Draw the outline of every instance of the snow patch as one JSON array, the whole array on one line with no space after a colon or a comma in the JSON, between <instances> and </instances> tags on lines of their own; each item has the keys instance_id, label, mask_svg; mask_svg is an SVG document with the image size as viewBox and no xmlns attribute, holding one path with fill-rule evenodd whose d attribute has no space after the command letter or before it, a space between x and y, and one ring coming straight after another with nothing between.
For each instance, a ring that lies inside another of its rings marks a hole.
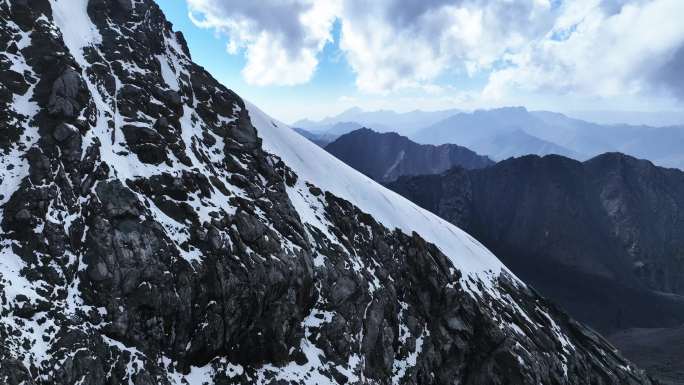
<instances>
[{"instance_id":1,"label":"snow patch","mask_svg":"<svg viewBox=\"0 0 684 385\"><path fill-rule=\"evenodd\" d=\"M95 44L101 43L102 38L97 28L92 22L87 12L87 8L89 0L50 0L54 22L60 29L65 44L80 65L88 65L83 55L83 48Z\"/></svg>"},{"instance_id":2,"label":"snow patch","mask_svg":"<svg viewBox=\"0 0 684 385\"><path fill-rule=\"evenodd\" d=\"M177 91L180 89L178 80L177 75L170 65L166 57L162 55L155 55L160 64L161 68L161 74L165 82L172 90Z\"/></svg>"},{"instance_id":3,"label":"snow patch","mask_svg":"<svg viewBox=\"0 0 684 385\"><path fill-rule=\"evenodd\" d=\"M405 157L405 150L401 150L397 158L394 162L388 169L383 176L384 178L388 178L388 177L401 162Z\"/></svg>"}]
</instances>

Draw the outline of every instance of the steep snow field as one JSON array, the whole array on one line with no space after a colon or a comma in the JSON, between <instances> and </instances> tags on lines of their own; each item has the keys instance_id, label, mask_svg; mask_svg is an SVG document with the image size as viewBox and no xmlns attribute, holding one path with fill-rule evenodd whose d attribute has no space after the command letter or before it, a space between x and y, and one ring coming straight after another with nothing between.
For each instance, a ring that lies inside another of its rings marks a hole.
<instances>
[{"instance_id":1,"label":"steep snow field","mask_svg":"<svg viewBox=\"0 0 684 385\"><path fill-rule=\"evenodd\" d=\"M246 102L252 123L263 140L263 146L265 150L281 157L286 164L296 172L300 179L299 183L306 181L349 201L390 229L398 228L408 234L415 232L428 241L436 245L454 264L465 275L473 274L484 278L485 273L492 273L495 277L505 268L498 258L472 237L457 227L418 206L360 173L328 153L291 129L288 125L273 119L251 103ZM289 196L300 214L305 210L299 197L291 192ZM315 225L308 217L302 219Z\"/></svg>"}]
</instances>

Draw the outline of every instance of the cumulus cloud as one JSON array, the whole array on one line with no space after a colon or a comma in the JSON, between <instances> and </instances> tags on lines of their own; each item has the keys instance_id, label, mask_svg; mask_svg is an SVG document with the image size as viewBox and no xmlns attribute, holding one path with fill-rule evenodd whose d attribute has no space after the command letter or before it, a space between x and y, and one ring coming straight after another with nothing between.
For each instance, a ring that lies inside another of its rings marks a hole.
<instances>
[{"instance_id":1,"label":"cumulus cloud","mask_svg":"<svg viewBox=\"0 0 684 385\"><path fill-rule=\"evenodd\" d=\"M415 88L432 91L444 88L442 77L446 74L461 76L488 75L489 81L482 91L485 98L498 99L515 89L537 90L604 96L664 91L684 99L683 69L684 55L684 0L303 0L264 0L256 2L228 2L220 0L187 0L196 23L201 26L215 29L229 36L229 52L236 53L244 50L247 60L243 75L252 84L297 84L309 81L316 70L323 47L331 41L331 32L336 19L341 25L339 48L356 75L356 84L360 90L372 93L385 93L400 89Z\"/></svg>"},{"instance_id":2,"label":"cumulus cloud","mask_svg":"<svg viewBox=\"0 0 684 385\"><path fill-rule=\"evenodd\" d=\"M611 1L583 0L566 5L552 29L542 37L533 41L522 50L508 56L511 65L493 72L483 94L495 98L499 97L512 88L541 89L609 97L627 94L649 93L665 90L676 96L684 96L681 78L684 74L684 53L684 24L681 20L684 10L684 2L677 0L628 1Z\"/></svg>"},{"instance_id":3,"label":"cumulus cloud","mask_svg":"<svg viewBox=\"0 0 684 385\"><path fill-rule=\"evenodd\" d=\"M205 28L211 28L229 37L227 48L229 53L236 54L244 50L247 62L242 73L248 83L256 85L294 85L308 82L314 73L318 63L317 55L331 39L332 25L338 13L338 2L334 0L269 0L247 1L199 0L187 0L191 18L196 25Z\"/></svg>"},{"instance_id":4,"label":"cumulus cloud","mask_svg":"<svg viewBox=\"0 0 684 385\"><path fill-rule=\"evenodd\" d=\"M532 38L550 27L551 19L551 5L546 1L496 1L472 0L450 1L440 0L420 1L382 0L371 2L360 0L346 0L342 9L342 35L340 45L357 76L357 86L364 91L383 91L414 86L435 80L446 71L452 70L470 74L490 68L508 52L518 50Z\"/></svg>"},{"instance_id":5,"label":"cumulus cloud","mask_svg":"<svg viewBox=\"0 0 684 385\"><path fill-rule=\"evenodd\" d=\"M655 72L652 76L652 78L656 83L656 85L669 90L680 100L684 100L684 45L681 45L671 56L667 58L665 63L660 70Z\"/></svg>"}]
</instances>

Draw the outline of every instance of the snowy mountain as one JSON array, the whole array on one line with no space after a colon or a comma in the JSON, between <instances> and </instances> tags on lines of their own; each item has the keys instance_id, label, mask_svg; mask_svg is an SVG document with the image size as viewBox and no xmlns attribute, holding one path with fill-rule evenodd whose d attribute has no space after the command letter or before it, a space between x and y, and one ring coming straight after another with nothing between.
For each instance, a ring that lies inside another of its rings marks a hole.
<instances>
[{"instance_id":1,"label":"snowy mountain","mask_svg":"<svg viewBox=\"0 0 684 385\"><path fill-rule=\"evenodd\" d=\"M193 61L182 35L175 32L152 0L7 0L0 2L1 153L0 318L0 382L11 384L344 384L439 384L464 383L647 384L651 381L597 334L577 323L512 275L491 252L463 231L365 177L224 87Z\"/></svg>"}]
</instances>

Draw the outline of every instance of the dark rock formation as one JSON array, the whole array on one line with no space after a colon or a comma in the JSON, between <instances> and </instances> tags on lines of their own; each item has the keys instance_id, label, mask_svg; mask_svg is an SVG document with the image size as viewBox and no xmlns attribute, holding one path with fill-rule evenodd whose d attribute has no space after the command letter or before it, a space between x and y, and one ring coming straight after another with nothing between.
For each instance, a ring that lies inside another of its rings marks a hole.
<instances>
[{"instance_id":1,"label":"dark rock formation","mask_svg":"<svg viewBox=\"0 0 684 385\"><path fill-rule=\"evenodd\" d=\"M489 158L477 154L464 147L452 144L446 144L438 146L428 145L420 145L397 133L378 133L369 129L363 128L340 137L331 143L325 146L325 150L364 174L379 182L387 182L395 180L400 176L409 175L436 174L441 173L455 166L459 166L469 169L482 168L494 164Z\"/></svg>"},{"instance_id":2,"label":"dark rock formation","mask_svg":"<svg viewBox=\"0 0 684 385\"><path fill-rule=\"evenodd\" d=\"M684 266L681 256L684 252L684 172L656 167L650 162L615 153L608 153L582 163L558 156L530 156L504 161L487 169L470 171L455 169L440 175L401 178L389 187L429 210L458 225L479 239L500 257L513 272L568 309L572 315L605 332L628 327L661 327L681 324L684 320Z\"/></svg>"},{"instance_id":3,"label":"dark rock formation","mask_svg":"<svg viewBox=\"0 0 684 385\"><path fill-rule=\"evenodd\" d=\"M86 14L69 2L27 1L0 2L0 74L20 84L0 85L2 124L15 129L1 138L0 294L0 382L11 384L246 384L324 383L483 384L648 384L652 382L601 337L577 323L504 270L464 276L453 264L460 256L448 256L417 234L388 228L347 201L310 183L304 191L297 174L276 155L267 153L245 102L192 62L182 35L174 32L153 0L89 0ZM295 209L294 198L305 197L325 229L313 226ZM57 14L93 23L76 35ZM8 61L25 67L23 73L12 74Z\"/></svg>"},{"instance_id":4,"label":"dark rock formation","mask_svg":"<svg viewBox=\"0 0 684 385\"><path fill-rule=\"evenodd\" d=\"M646 368L658 378L664 384L672 385L684 383L684 362L680 359L684 354L684 327L679 326L672 328L635 328L622 330L608 336L611 342L620 348L620 351L635 362L639 362L642 367Z\"/></svg>"},{"instance_id":5,"label":"dark rock formation","mask_svg":"<svg viewBox=\"0 0 684 385\"><path fill-rule=\"evenodd\" d=\"M84 81L78 73L74 69L69 67L64 72L53 84L48 106L49 113L55 115L60 115L66 118L75 118L88 100L89 94Z\"/></svg>"}]
</instances>

